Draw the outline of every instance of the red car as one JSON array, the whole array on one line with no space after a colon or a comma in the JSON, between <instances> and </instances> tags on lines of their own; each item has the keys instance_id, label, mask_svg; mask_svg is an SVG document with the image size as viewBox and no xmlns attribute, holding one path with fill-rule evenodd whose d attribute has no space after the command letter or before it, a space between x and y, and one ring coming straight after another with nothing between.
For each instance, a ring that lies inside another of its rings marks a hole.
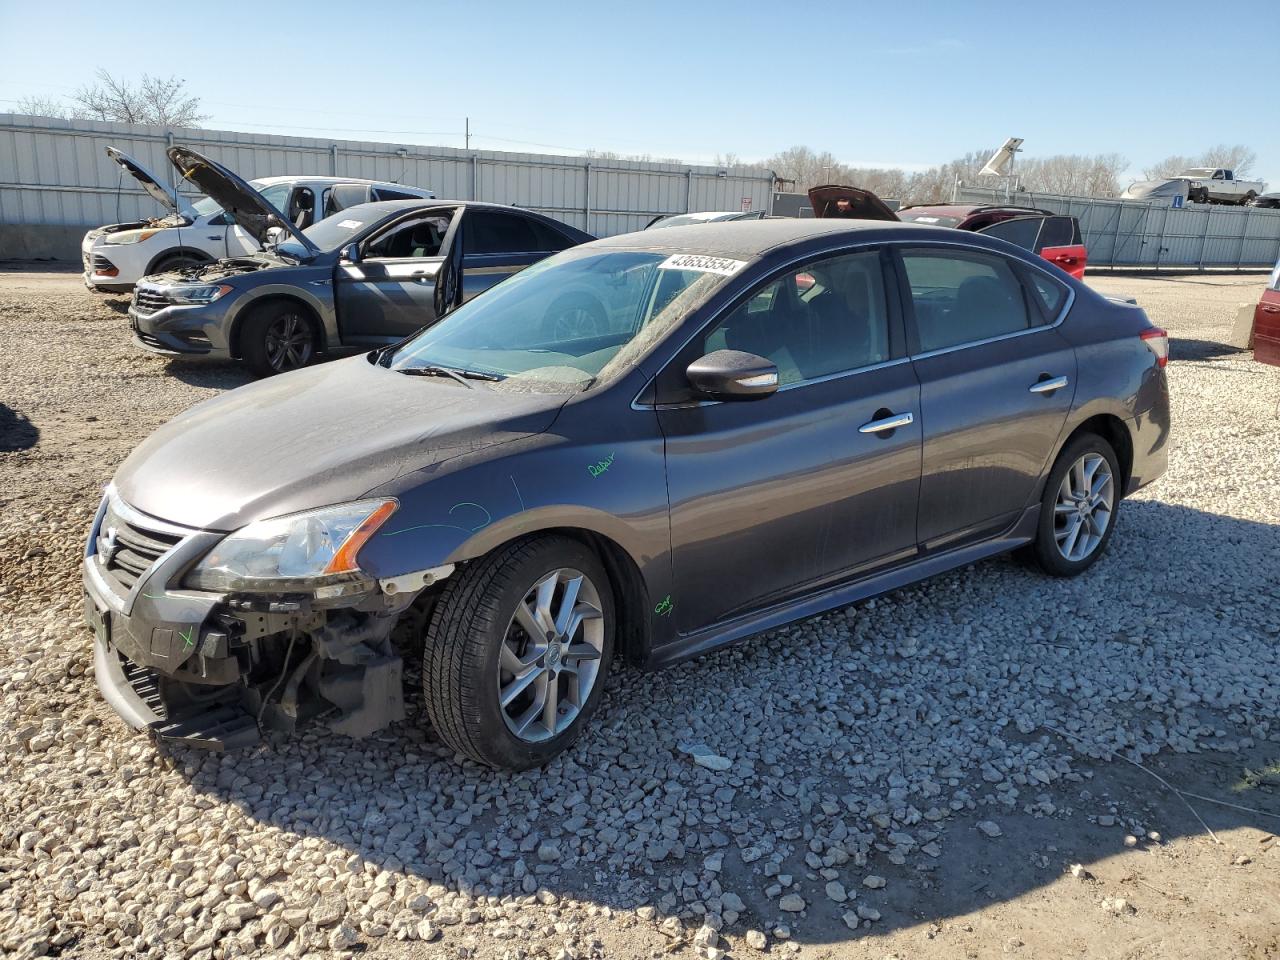
<instances>
[{"instance_id":1,"label":"red car","mask_svg":"<svg viewBox=\"0 0 1280 960\"><path fill-rule=\"evenodd\" d=\"M1257 361L1280 366L1280 262L1278 262L1255 310L1254 319L1254 356Z\"/></svg>"},{"instance_id":2,"label":"red car","mask_svg":"<svg viewBox=\"0 0 1280 960\"><path fill-rule=\"evenodd\" d=\"M950 227L994 236L1035 252L1078 279L1083 279L1087 262L1087 255L1077 218L1035 208L1011 206L957 204L908 206L894 213L872 193L856 188L830 185L812 188L809 195L816 217L852 217L862 219L887 219Z\"/></svg>"}]
</instances>

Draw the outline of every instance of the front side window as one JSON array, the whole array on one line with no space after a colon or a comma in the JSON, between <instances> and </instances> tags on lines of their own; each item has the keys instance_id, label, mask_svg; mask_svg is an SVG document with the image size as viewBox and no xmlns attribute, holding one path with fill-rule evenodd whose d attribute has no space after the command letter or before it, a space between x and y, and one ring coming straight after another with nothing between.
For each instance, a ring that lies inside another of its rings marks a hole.
<instances>
[{"instance_id":1,"label":"front side window","mask_svg":"<svg viewBox=\"0 0 1280 960\"><path fill-rule=\"evenodd\" d=\"M441 213L398 223L375 237L366 244L363 254L366 259L419 259L439 256L451 218L446 214Z\"/></svg>"},{"instance_id":2,"label":"front side window","mask_svg":"<svg viewBox=\"0 0 1280 960\"><path fill-rule=\"evenodd\" d=\"M890 356L888 312L879 252L865 251L812 262L762 286L704 335L703 353L732 349L761 356L778 366L780 386L800 383L886 361Z\"/></svg>"},{"instance_id":3,"label":"front side window","mask_svg":"<svg viewBox=\"0 0 1280 960\"><path fill-rule=\"evenodd\" d=\"M1034 324L1022 287L1008 262L999 257L958 251L904 250L902 257L912 300L919 352L927 352L987 339L1028 329Z\"/></svg>"},{"instance_id":4,"label":"front side window","mask_svg":"<svg viewBox=\"0 0 1280 960\"><path fill-rule=\"evenodd\" d=\"M384 355L382 362L393 370L411 374L415 368L445 367L494 378L493 389L561 393L570 393L631 369L636 358L664 337L744 264L722 258L677 256L648 251L604 251L588 249L571 249L533 265L451 312L445 318L393 352ZM603 322L566 322L566 304L581 313L603 318Z\"/></svg>"}]
</instances>

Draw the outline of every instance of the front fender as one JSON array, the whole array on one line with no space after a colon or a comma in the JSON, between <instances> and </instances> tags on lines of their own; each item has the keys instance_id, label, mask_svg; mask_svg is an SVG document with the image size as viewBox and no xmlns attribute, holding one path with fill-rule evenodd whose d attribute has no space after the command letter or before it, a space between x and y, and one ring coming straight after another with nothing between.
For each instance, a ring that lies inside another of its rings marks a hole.
<instances>
[{"instance_id":1,"label":"front fender","mask_svg":"<svg viewBox=\"0 0 1280 960\"><path fill-rule=\"evenodd\" d=\"M225 320L228 344L236 344L240 323L253 307L270 298L287 297L301 302L312 310L320 324L323 341L322 349L331 350L339 341L333 302L332 278L325 279L305 280L298 283L270 282L247 289L229 306Z\"/></svg>"}]
</instances>

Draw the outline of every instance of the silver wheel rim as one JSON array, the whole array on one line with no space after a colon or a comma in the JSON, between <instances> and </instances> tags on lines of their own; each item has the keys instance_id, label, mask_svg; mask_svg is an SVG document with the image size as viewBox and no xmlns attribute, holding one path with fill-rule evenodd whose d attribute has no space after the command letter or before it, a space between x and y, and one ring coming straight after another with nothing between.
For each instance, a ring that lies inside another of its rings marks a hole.
<instances>
[{"instance_id":1,"label":"silver wheel rim","mask_svg":"<svg viewBox=\"0 0 1280 960\"><path fill-rule=\"evenodd\" d=\"M279 371L294 369L305 365L310 360L312 347L310 330L305 320L296 313L288 313L277 318L269 327L266 333L265 342L268 361L273 369Z\"/></svg>"},{"instance_id":2,"label":"silver wheel rim","mask_svg":"<svg viewBox=\"0 0 1280 960\"><path fill-rule=\"evenodd\" d=\"M502 639L496 681L498 701L509 731L523 742L546 741L564 732L574 723L597 682L602 655L605 624L599 594L593 583L581 572L566 567L548 573L531 587L517 605Z\"/></svg>"},{"instance_id":3,"label":"silver wheel rim","mask_svg":"<svg viewBox=\"0 0 1280 960\"><path fill-rule=\"evenodd\" d=\"M1098 453L1087 453L1078 459L1066 474L1060 484L1055 505L1054 532L1057 548L1061 556L1068 561L1077 562L1087 558L1098 548L1110 524L1114 500L1114 480L1108 460Z\"/></svg>"}]
</instances>

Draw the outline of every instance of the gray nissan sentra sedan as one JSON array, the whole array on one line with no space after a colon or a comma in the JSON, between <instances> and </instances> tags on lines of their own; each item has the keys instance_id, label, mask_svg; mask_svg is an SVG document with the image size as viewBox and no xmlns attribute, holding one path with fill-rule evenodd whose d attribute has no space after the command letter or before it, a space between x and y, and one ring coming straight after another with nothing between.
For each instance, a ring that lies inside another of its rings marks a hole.
<instances>
[{"instance_id":1,"label":"gray nissan sentra sedan","mask_svg":"<svg viewBox=\"0 0 1280 960\"><path fill-rule=\"evenodd\" d=\"M762 631L1018 547L1051 576L1080 575L1105 553L1122 499L1164 472L1171 415L1165 378L1168 338L1134 305L1107 300L1029 252L994 239L937 228L875 222L772 220L649 231L584 244L528 268L404 343L242 387L192 408L146 439L119 468L92 526L82 566L100 690L129 723L168 739L223 749L314 718L355 737L403 719L402 656L423 656L424 705L438 736L463 755L500 768L543 765L581 735L618 660L659 668ZM604 319L584 329L530 322L569 293Z\"/></svg>"}]
</instances>

